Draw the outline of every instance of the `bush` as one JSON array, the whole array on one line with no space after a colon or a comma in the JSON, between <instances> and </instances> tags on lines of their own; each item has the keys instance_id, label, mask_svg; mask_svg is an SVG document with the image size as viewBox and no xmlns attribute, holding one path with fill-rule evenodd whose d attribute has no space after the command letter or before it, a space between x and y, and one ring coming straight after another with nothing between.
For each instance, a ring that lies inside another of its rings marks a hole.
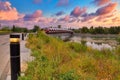
<instances>
[{"instance_id":1,"label":"bush","mask_svg":"<svg viewBox=\"0 0 120 80\"><path fill-rule=\"evenodd\" d=\"M74 50L74 51L79 53L80 52L84 52L88 49L87 48L85 45L73 42L69 43L68 44L70 48L70 49Z\"/></svg>"}]
</instances>

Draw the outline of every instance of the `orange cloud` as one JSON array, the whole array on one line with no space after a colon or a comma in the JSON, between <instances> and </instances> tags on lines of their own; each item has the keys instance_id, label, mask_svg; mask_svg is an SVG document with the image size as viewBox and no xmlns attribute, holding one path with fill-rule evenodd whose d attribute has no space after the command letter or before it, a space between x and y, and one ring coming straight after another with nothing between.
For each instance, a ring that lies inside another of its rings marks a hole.
<instances>
[{"instance_id":1,"label":"orange cloud","mask_svg":"<svg viewBox=\"0 0 120 80\"><path fill-rule=\"evenodd\" d=\"M98 9L96 12L97 15L102 15L110 13L114 10L115 10L115 9L117 5L117 3L112 3L108 4L108 5Z\"/></svg>"},{"instance_id":2,"label":"orange cloud","mask_svg":"<svg viewBox=\"0 0 120 80\"><path fill-rule=\"evenodd\" d=\"M93 2L99 6L103 5L111 1L109 0L94 0Z\"/></svg>"},{"instance_id":3,"label":"orange cloud","mask_svg":"<svg viewBox=\"0 0 120 80\"><path fill-rule=\"evenodd\" d=\"M0 2L0 20L17 20L19 18L19 14L16 9L16 8L10 6L12 5L8 2Z\"/></svg>"}]
</instances>

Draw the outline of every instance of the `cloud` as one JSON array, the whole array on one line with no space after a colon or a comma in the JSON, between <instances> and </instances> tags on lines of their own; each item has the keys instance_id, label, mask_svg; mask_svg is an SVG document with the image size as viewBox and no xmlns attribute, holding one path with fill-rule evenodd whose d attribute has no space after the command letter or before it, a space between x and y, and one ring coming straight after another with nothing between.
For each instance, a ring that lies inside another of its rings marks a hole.
<instances>
[{"instance_id":1,"label":"cloud","mask_svg":"<svg viewBox=\"0 0 120 80\"><path fill-rule=\"evenodd\" d=\"M70 16L68 15L67 14L64 18L60 18L59 21L65 21L66 22L70 20Z\"/></svg>"},{"instance_id":2,"label":"cloud","mask_svg":"<svg viewBox=\"0 0 120 80\"><path fill-rule=\"evenodd\" d=\"M62 18L58 19L58 22L68 23L72 23L76 21L77 21L79 20L75 17L68 15L67 15Z\"/></svg>"},{"instance_id":3,"label":"cloud","mask_svg":"<svg viewBox=\"0 0 120 80\"><path fill-rule=\"evenodd\" d=\"M42 15L42 11L40 10L35 11L33 14L28 14L24 16L24 20L27 21L38 21L39 19Z\"/></svg>"},{"instance_id":4,"label":"cloud","mask_svg":"<svg viewBox=\"0 0 120 80\"><path fill-rule=\"evenodd\" d=\"M28 14L24 16L24 21L26 22L30 22L34 24L35 23L39 23L46 24L54 22L56 20L53 18L49 18L45 17L42 15L42 11L41 10L37 10L32 14Z\"/></svg>"},{"instance_id":5,"label":"cloud","mask_svg":"<svg viewBox=\"0 0 120 80\"><path fill-rule=\"evenodd\" d=\"M58 0L57 6L67 6L69 4L69 0Z\"/></svg>"},{"instance_id":6,"label":"cloud","mask_svg":"<svg viewBox=\"0 0 120 80\"><path fill-rule=\"evenodd\" d=\"M52 18L41 17L38 22L45 23L52 23L53 21L53 24L55 20L56 19Z\"/></svg>"},{"instance_id":7,"label":"cloud","mask_svg":"<svg viewBox=\"0 0 120 80\"><path fill-rule=\"evenodd\" d=\"M69 21L70 17L71 16L67 15L62 19L65 21Z\"/></svg>"},{"instance_id":8,"label":"cloud","mask_svg":"<svg viewBox=\"0 0 120 80\"><path fill-rule=\"evenodd\" d=\"M113 12L114 14L114 11L117 5L117 3L109 3L109 4L105 6L98 9L97 10L95 13L89 13L91 14L86 13L81 16L83 17L82 22L83 22L91 20L95 18L97 18L96 21L100 21L106 18L109 18L113 16L112 13Z\"/></svg>"},{"instance_id":9,"label":"cloud","mask_svg":"<svg viewBox=\"0 0 120 80\"><path fill-rule=\"evenodd\" d=\"M120 15L119 17L120 13L119 12L118 16L117 16L113 18L112 17L112 22L117 23L119 24L120 22Z\"/></svg>"},{"instance_id":10,"label":"cloud","mask_svg":"<svg viewBox=\"0 0 120 80\"><path fill-rule=\"evenodd\" d=\"M44 0L33 0L34 5L35 4L39 4L43 3ZM45 3L50 3L52 1L50 0L46 0Z\"/></svg>"},{"instance_id":11,"label":"cloud","mask_svg":"<svg viewBox=\"0 0 120 80\"><path fill-rule=\"evenodd\" d=\"M5 2L0 2L0 20L15 20L19 19L19 14L17 10L15 9L17 8L11 7L11 3L7 1Z\"/></svg>"},{"instance_id":12,"label":"cloud","mask_svg":"<svg viewBox=\"0 0 120 80\"><path fill-rule=\"evenodd\" d=\"M93 3L94 3L98 6L100 6L110 2L112 0L94 0Z\"/></svg>"},{"instance_id":13,"label":"cloud","mask_svg":"<svg viewBox=\"0 0 120 80\"><path fill-rule=\"evenodd\" d=\"M43 1L41 0L33 0L34 3L37 4L41 3Z\"/></svg>"},{"instance_id":14,"label":"cloud","mask_svg":"<svg viewBox=\"0 0 120 80\"><path fill-rule=\"evenodd\" d=\"M78 17L82 15L86 12L87 8L83 7L85 8L81 8L77 6L78 7L75 7L73 11L72 11L70 15L76 17Z\"/></svg>"},{"instance_id":15,"label":"cloud","mask_svg":"<svg viewBox=\"0 0 120 80\"><path fill-rule=\"evenodd\" d=\"M62 12L64 11L60 11L56 13L55 12L55 16L60 16L66 13Z\"/></svg>"},{"instance_id":16,"label":"cloud","mask_svg":"<svg viewBox=\"0 0 120 80\"><path fill-rule=\"evenodd\" d=\"M112 14L107 14L109 15L99 16L96 18L96 21L105 21L106 23L107 19L109 19L115 16Z\"/></svg>"},{"instance_id":17,"label":"cloud","mask_svg":"<svg viewBox=\"0 0 120 80\"><path fill-rule=\"evenodd\" d=\"M96 11L96 15L102 15L110 13L114 10L115 10L115 9L117 5L117 3L109 3L108 5L100 8Z\"/></svg>"},{"instance_id":18,"label":"cloud","mask_svg":"<svg viewBox=\"0 0 120 80\"><path fill-rule=\"evenodd\" d=\"M97 16L90 15L89 16L85 16L81 21L81 22L85 22L93 19Z\"/></svg>"}]
</instances>

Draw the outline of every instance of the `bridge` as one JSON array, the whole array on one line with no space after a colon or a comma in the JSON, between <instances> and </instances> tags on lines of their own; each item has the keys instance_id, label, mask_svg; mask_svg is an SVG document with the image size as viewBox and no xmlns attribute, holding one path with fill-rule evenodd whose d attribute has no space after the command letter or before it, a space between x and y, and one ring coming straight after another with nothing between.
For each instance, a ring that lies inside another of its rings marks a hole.
<instances>
[{"instance_id":1,"label":"bridge","mask_svg":"<svg viewBox=\"0 0 120 80\"><path fill-rule=\"evenodd\" d=\"M73 34L73 31L65 28L61 28L53 27L51 28L44 28L43 30L48 34L53 34L64 33L68 33Z\"/></svg>"}]
</instances>

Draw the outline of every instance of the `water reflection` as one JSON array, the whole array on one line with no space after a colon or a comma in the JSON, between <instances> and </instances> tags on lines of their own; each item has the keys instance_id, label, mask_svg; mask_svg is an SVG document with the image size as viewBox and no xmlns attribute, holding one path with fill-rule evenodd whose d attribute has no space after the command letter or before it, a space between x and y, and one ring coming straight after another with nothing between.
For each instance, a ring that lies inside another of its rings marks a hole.
<instances>
[{"instance_id":1,"label":"water reflection","mask_svg":"<svg viewBox=\"0 0 120 80\"><path fill-rule=\"evenodd\" d=\"M52 36L60 38L65 41L77 42L88 46L93 48L94 49L102 50L103 49L110 49L110 50L114 49L117 44L117 43L114 38L105 37L107 38L103 37L98 38L94 37L85 37L75 36L68 34L49 34Z\"/></svg>"},{"instance_id":2,"label":"water reflection","mask_svg":"<svg viewBox=\"0 0 120 80\"><path fill-rule=\"evenodd\" d=\"M102 50L103 49L110 49L111 50L115 48L113 47L108 44L100 43L88 42L87 41L86 45L93 48L94 49Z\"/></svg>"},{"instance_id":3,"label":"water reflection","mask_svg":"<svg viewBox=\"0 0 120 80\"><path fill-rule=\"evenodd\" d=\"M116 42L115 40L108 38L98 38L84 37L72 37L70 40L70 41L75 42L82 43L83 45L83 43L89 47L93 47L91 48L101 50L104 49L110 49L111 50L115 48Z\"/></svg>"}]
</instances>

